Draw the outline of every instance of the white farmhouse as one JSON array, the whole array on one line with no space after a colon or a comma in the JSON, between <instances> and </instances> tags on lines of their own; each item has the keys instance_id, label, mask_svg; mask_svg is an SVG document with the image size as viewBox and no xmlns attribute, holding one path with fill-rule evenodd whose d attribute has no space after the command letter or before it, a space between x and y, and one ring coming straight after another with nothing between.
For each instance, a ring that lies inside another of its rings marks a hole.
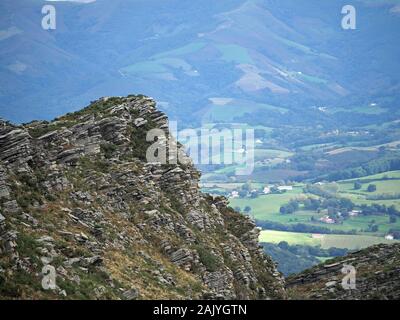
<instances>
[{"instance_id":1,"label":"white farmhouse","mask_svg":"<svg viewBox=\"0 0 400 320\"><path fill-rule=\"evenodd\" d=\"M394 236L390 234L389 234L385 236L385 239L388 240L394 240Z\"/></svg>"},{"instance_id":2,"label":"white farmhouse","mask_svg":"<svg viewBox=\"0 0 400 320\"><path fill-rule=\"evenodd\" d=\"M292 191L293 189L293 187L291 186L279 186L278 189L280 191Z\"/></svg>"},{"instance_id":3,"label":"white farmhouse","mask_svg":"<svg viewBox=\"0 0 400 320\"><path fill-rule=\"evenodd\" d=\"M232 191L230 197L230 198L234 199L235 198L239 198L239 192L237 191Z\"/></svg>"},{"instance_id":4,"label":"white farmhouse","mask_svg":"<svg viewBox=\"0 0 400 320\"><path fill-rule=\"evenodd\" d=\"M267 194L271 193L271 188L269 186L265 186L263 190L264 195L265 194Z\"/></svg>"}]
</instances>

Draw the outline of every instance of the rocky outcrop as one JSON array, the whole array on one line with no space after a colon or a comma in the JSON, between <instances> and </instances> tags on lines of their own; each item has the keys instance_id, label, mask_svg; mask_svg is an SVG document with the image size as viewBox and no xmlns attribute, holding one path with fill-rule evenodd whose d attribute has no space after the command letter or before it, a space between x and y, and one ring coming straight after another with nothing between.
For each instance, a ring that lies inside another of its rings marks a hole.
<instances>
[{"instance_id":1,"label":"rocky outcrop","mask_svg":"<svg viewBox=\"0 0 400 320\"><path fill-rule=\"evenodd\" d=\"M0 121L0 161L5 164L12 165L22 165L31 159L30 141L30 137L27 131L23 129L9 125L7 123Z\"/></svg>"},{"instance_id":2,"label":"rocky outcrop","mask_svg":"<svg viewBox=\"0 0 400 320\"><path fill-rule=\"evenodd\" d=\"M0 298L148 299L196 298L225 299L285 299L284 283L272 260L264 254L258 242L259 231L253 221L229 209L226 199L201 194L198 185L200 175L185 155L181 146L168 136L168 121L166 115L157 110L154 100L143 96L130 96L122 98L102 98L81 111L61 117L51 122L37 122L18 126L2 121L0 128ZM176 164L163 164L146 161L146 151L152 142L146 142L146 133L152 129L161 129L171 140L170 146L177 146L180 162ZM56 285L50 289L41 287L43 279L53 268L56 275Z\"/></svg>"},{"instance_id":3,"label":"rocky outcrop","mask_svg":"<svg viewBox=\"0 0 400 320\"><path fill-rule=\"evenodd\" d=\"M287 288L290 295L293 299L313 299L362 300L391 299L396 300L400 299L400 244L394 244L392 245L377 245L348 255L343 257L328 261L323 264L291 277L287 278Z\"/></svg>"}]
</instances>

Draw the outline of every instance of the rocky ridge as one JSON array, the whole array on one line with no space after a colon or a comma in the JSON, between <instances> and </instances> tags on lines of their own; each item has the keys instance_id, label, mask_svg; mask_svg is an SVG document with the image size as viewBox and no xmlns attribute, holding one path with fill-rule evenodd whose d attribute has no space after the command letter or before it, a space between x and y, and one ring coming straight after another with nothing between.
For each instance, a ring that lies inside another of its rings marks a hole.
<instances>
[{"instance_id":1,"label":"rocky ridge","mask_svg":"<svg viewBox=\"0 0 400 320\"><path fill-rule=\"evenodd\" d=\"M392 245L378 245L364 249L336 259L327 261L323 264L317 266L301 273L287 278L286 283L289 295L294 299L316 299L323 300L327 299L348 300L396 300L400 299L400 244L394 244ZM350 266L354 268L354 286L351 286L350 278L346 278L347 273L351 269L345 266ZM342 286L343 279L345 279L344 286ZM343 271L343 266L347 269Z\"/></svg>"},{"instance_id":2,"label":"rocky ridge","mask_svg":"<svg viewBox=\"0 0 400 320\"><path fill-rule=\"evenodd\" d=\"M202 194L198 186L200 174L185 155L181 146L173 141L179 151L181 163L167 165L147 162L145 156L150 143L146 141L146 133L153 128L162 129L168 136L168 118L157 109L155 101L147 97L134 95L126 97L102 98L81 111L65 115L50 122L37 121L23 125L16 125L0 120L0 298L35 299L47 298L68 299L285 299L284 281L272 260L264 254L258 242L259 231L254 222L229 208L226 199ZM45 290L42 283L48 269L54 268L56 276L55 289Z\"/></svg>"}]
</instances>

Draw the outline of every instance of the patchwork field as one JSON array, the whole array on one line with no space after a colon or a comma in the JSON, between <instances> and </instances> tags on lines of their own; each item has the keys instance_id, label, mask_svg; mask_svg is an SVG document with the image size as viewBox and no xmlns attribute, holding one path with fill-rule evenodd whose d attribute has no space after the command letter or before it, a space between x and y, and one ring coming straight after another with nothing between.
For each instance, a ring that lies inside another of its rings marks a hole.
<instances>
[{"instance_id":1,"label":"patchwork field","mask_svg":"<svg viewBox=\"0 0 400 320\"><path fill-rule=\"evenodd\" d=\"M238 118L250 113L254 113L258 111L268 111L283 114L289 110L280 107L262 103L257 103L245 100L235 99L231 99L227 100L223 103L219 100L212 100L213 103L208 106L206 111L202 119L202 122L210 123L221 122L231 122Z\"/></svg>"},{"instance_id":2,"label":"patchwork field","mask_svg":"<svg viewBox=\"0 0 400 320\"><path fill-rule=\"evenodd\" d=\"M279 210L282 205L289 202L290 200L298 197L303 194L303 190L300 186L298 187L294 187L293 190L282 194L278 194L262 195L257 198L253 199L243 198L245 199L231 199L229 204L233 207L238 207L242 209L247 206L251 206L251 215L255 218L259 220L267 220L285 223L287 217L279 214Z\"/></svg>"},{"instance_id":3,"label":"patchwork field","mask_svg":"<svg viewBox=\"0 0 400 320\"><path fill-rule=\"evenodd\" d=\"M389 206L394 205L398 209L400 209L400 198L384 200L386 199L373 200L369 199L370 196L391 195L400 194L400 171L391 171L385 173L364 177L359 179L355 179L340 181L338 183L338 192L340 196L350 198L356 205L370 205L374 203ZM369 193L367 189L370 184L376 185L376 191ZM362 186L360 190L354 190L354 184L356 181L360 182Z\"/></svg>"},{"instance_id":4,"label":"patchwork field","mask_svg":"<svg viewBox=\"0 0 400 320\"><path fill-rule=\"evenodd\" d=\"M387 240L382 237L359 235L326 235L303 233L286 232L280 231L263 230L260 235L260 242L265 242L277 244L282 241L286 241L291 245L297 245L295 244L303 245L320 246L324 249L328 249L333 247L340 248L347 248L351 250L358 250L373 245L383 243L389 244L396 242L392 240Z\"/></svg>"},{"instance_id":5,"label":"patchwork field","mask_svg":"<svg viewBox=\"0 0 400 320\"><path fill-rule=\"evenodd\" d=\"M382 236L388 233L390 229L400 228L400 218L395 222L390 223L389 216L385 215L354 216L347 219L341 224L325 224L317 220L327 215L327 211L323 210L319 212L301 209L293 214L280 214L280 207L287 204L290 200L313 196L303 192L304 184L297 184L292 190L282 194L276 194L262 195L255 198L240 198L230 199L230 206L240 208L242 212L246 206L251 208L249 215L257 220L277 222L287 225L302 223L312 226L328 228L333 231L354 231L360 234ZM394 205L399 211L400 207L400 199L384 200L368 200L367 196L386 194L393 194L400 193L400 171L393 171L382 174L361 178L362 188L359 190L354 190L354 182L357 180L350 180L340 181L336 184L338 189L337 196L351 199L357 205L368 205L377 204L389 206ZM378 231L373 233L366 231L371 223L377 224L379 227ZM367 188L369 184L375 184L377 187L377 191L368 193ZM240 187L240 184L230 184L231 190ZM220 192L225 186L220 185ZM263 184L257 184L258 187Z\"/></svg>"}]
</instances>

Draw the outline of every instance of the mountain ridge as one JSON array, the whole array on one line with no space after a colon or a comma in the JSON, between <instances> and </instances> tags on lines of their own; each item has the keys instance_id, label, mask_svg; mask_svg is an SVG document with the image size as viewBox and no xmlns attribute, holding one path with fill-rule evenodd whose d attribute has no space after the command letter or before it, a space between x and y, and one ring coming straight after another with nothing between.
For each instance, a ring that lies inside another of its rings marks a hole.
<instances>
[{"instance_id":1,"label":"mountain ridge","mask_svg":"<svg viewBox=\"0 0 400 320\"><path fill-rule=\"evenodd\" d=\"M359 0L354 3L358 13L356 30L341 29L342 6L348 3L341 0L325 2L315 1L231 0L220 3L209 1L202 5L187 1L168 0L161 4L157 1L98 1L87 4L64 2L52 3L56 7L58 25L56 30L49 31L41 29L41 6L49 3L45 1L6 1L0 4L2 21L0 33L5 35L1 41L0 59L1 63L0 115L16 122L27 122L33 119L48 119L75 109L102 95L116 96L127 95L132 87L163 102L162 108L174 120L179 119L188 126L210 121L202 116L209 111L215 112L220 108L209 100L216 97L231 98L232 102L224 107L229 111L239 107L243 112L255 113L251 109L255 104L266 103L291 110L293 125L305 112L310 113L308 122L324 125L328 121L320 122L321 113L313 111L312 106L340 107L351 109L375 103L382 105L389 116L393 117L398 98L399 49L396 43L400 22L398 14L391 12L395 1L381 1L373 6L369 1ZM279 114L265 113L265 108L257 108L252 124L258 119L282 122ZM322 114L331 122L342 123L335 115ZM245 118L239 115L236 122ZM245 101L245 106L240 105L239 101Z\"/></svg>"},{"instance_id":2,"label":"mountain ridge","mask_svg":"<svg viewBox=\"0 0 400 320\"><path fill-rule=\"evenodd\" d=\"M399 265L400 259L400 244L382 245L374 246L348 254L344 257L333 259L295 275L289 276L286 280L286 286L289 296L295 299L312 299L323 300L327 299L350 300L398 300L400 296L400 269ZM350 288L350 281L345 279L346 276L350 270L354 270L354 287ZM349 287L344 289L342 282ZM343 271L343 267L348 268Z\"/></svg>"},{"instance_id":3,"label":"mountain ridge","mask_svg":"<svg viewBox=\"0 0 400 320\"><path fill-rule=\"evenodd\" d=\"M142 96L102 98L81 111L60 117L51 122L35 121L22 126L0 121L0 298L38 299L45 298L70 299L267 299L285 298L284 281L271 259L265 255L258 241L259 230L251 220L228 208L226 199L201 194L198 185L199 173L184 154L181 146L177 144L181 159L186 160L176 165L165 165L147 162L145 155L149 144L146 140L147 131L156 128L168 134L167 116L156 109L155 100ZM54 290L46 290L40 285L46 275L41 273L51 269L56 273L56 286Z\"/></svg>"}]
</instances>

